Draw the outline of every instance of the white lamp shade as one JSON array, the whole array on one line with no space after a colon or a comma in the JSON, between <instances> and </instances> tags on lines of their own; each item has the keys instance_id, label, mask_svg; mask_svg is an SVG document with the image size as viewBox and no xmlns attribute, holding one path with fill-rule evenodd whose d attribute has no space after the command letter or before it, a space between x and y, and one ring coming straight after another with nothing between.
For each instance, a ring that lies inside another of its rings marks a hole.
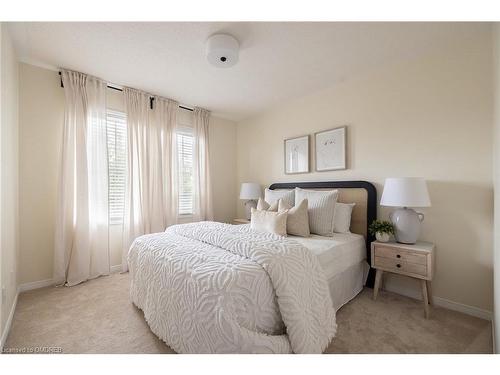
<instances>
[{"instance_id":1,"label":"white lamp shade","mask_svg":"<svg viewBox=\"0 0 500 375\"><path fill-rule=\"evenodd\" d=\"M261 189L260 185L256 183L246 182L242 183L240 193L240 199L252 200L257 199L261 197Z\"/></svg>"},{"instance_id":2,"label":"white lamp shade","mask_svg":"<svg viewBox=\"0 0 500 375\"><path fill-rule=\"evenodd\" d=\"M402 178L386 178L384 188L380 204L383 206L406 207L427 207L431 206L431 203L427 187L426 182L423 178L413 177L406 177Z\"/></svg>"}]
</instances>

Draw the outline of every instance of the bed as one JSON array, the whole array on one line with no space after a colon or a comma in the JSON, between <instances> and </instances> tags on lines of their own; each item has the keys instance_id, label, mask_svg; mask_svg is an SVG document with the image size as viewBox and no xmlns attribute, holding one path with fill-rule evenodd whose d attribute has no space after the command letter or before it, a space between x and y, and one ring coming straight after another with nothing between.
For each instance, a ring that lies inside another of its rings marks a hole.
<instances>
[{"instance_id":1,"label":"bed","mask_svg":"<svg viewBox=\"0 0 500 375\"><path fill-rule=\"evenodd\" d=\"M210 222L186 224L169 227L165 232L138 237L132 245L128 257L131 276L131 301L144 312L145 319L154 333L176 351L183 353L321 353L329 344L336 332L335 311L361 291L366 279L368 286L372 279L368 267L370 252L366 250L372 239L367 233L367 224L376 217L376 198L374 186L364 181L334 182L283 184L272 184L269 189L291 189L297 187L309 189L339 189L339 201L357 203L352 215L351 234L339 234L329 238L314 236L307 238L283 237L268 233L252 231L249 227Z\"/></svg>"},{"instance_id":2,"label":"bed","mask_svg":"<svg viewBox=\"0 0 500 375\"><path fill-rule=\"evenodd\" d=\"M325 237L312 234L309 238L290 236L289 237L295 240L311 251L318 259L323 270L328 284L333 306L336 311L360 293L366 282L370 268L366 260L366 255L365 240L363 236L355 233L335 233L333 237Z\"/></svg>"},{"instance_id":3,"label":"bed","mask_svg":"<svg viewBox=\"0 0 500 375\"><path fill-rule=\"evenodd\" d=\"M352 213L350 230L352 237L348 234L335 234L331 240L345 242L350 236L355 243L355 254L348 252L343 252L339 248L328 256L334 256L342 262L347 262L348 264L337 263L336 272L331 272L327 269L325 270L334 304L337 310L357 295L362 289L363 285L373 288L375 278L375 271L367 265L371 264L371 242L375 240L374 236L369 233L368 228L369 224L377 219L377 195L375 186L371 183L366 181L322 181L318 182L280 183L273 183L269 188L273 190L285 190L298 188L317 190L328 190L337 189L339 193L338 201L344 203L355 203ZM340 282L344 286L334 287L336 281ZM316 247L313 240L311 244L311 251ZM364 247L361 247L361 238L364 238ZM318 236L312 235L311 239ZM325 238L326 242L331 238ZM304 239L306 244L308 239Z\"/></svg>"}]
</instances>

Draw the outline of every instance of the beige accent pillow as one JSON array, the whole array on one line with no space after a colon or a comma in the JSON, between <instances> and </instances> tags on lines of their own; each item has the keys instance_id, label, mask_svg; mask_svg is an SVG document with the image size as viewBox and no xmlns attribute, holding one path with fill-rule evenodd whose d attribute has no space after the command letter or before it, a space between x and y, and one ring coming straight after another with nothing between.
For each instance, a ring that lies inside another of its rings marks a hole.
<instances>
[{"instance_id":1,"label":"beige accent pillow","mask_svg":"<svg viewBox=\"0 0 500 375\"><path fill-rule=\"evenodd\" d=\"M280 199L278 205L278 212L288 211L287 220L287 234L305 237L310 237L309 219L308 212L308 199L303 199L298 205L294 207L290 207L287 203Z\"/></svg>"},{"instance_id":2,"label":"beige accent pillow","mask_svg":"<svg viewBox=\"0 0 500 375\"><path fill-rule=\"evenodd\" d=\"M257 205L257 210L265 210L275 212L279 211L278 210L278 201L277 201L270 205L263 199L261 198L259 198Z\"/></svg>"},{"instance_id":3,"label":"beige accent pillow","mask_svg":"<svg viewBox=\"0 0 500 375\"><path fill-rule=\"evenodd\" d=\"M252 207L251 210L251 220L250 227L254 230L267 232L276 234L282 236L286 236L287 232L287 211L279 212L274 212L262 210L257 210Z\"/></svg>"}]
</instances>

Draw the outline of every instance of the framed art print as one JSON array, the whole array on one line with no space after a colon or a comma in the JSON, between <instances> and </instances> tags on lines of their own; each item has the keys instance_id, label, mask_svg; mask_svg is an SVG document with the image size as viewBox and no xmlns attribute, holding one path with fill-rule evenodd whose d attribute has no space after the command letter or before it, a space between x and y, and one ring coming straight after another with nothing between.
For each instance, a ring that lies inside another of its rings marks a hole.
<instances>
[{"instance_id":1,"label":"framed art print","mask_svg":"<svg viewBox=\"0 0 500 375\"><path fill-rule=\"evenodd\" d=\"M316 171L326 171L346 169L346 126L336 128L316 133L315 134L315 155Z\"/></svg>"},{"instance_id":2,"label":"framed art print","mask_svg":"<svg viewBox=\"0 0 500 375\"><path fill-rule=\"evenodd\" d=\"M284 144L284 155L285 161L284 165L285 169L285 174L309 173L309 135L305 136L297 137L295 138L285 139Z\"/></svg>"}]
</instances>

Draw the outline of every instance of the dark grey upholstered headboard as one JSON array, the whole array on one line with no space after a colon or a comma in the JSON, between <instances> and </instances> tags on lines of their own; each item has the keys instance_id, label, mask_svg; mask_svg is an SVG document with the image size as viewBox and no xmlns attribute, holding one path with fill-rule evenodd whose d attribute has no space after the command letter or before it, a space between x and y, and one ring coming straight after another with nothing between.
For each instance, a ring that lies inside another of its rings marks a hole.
<instances>
[{"instance_id":1,"label":"dark grey upholstered headboard","mask_svg":"<svg viewBox=\"0 0 500 375\"><path fill-rule=\"evenodd\" d=\"M324 190L335 189L339 189L339 201L348 203L352 202L356 203L352 216L351 228L352 232L364 235L366 239L366 254L368 263L371 264L371 243L375 238L368 232L368 226L377 218L377 194L374 185L366 181L322 181L318 182L277 183L275 183L269 187L271 190L292 189L296 187L307 189ZM370 287L374 286L375 272L371 267L366 285ZM363 195L358 193L363 191Z\"/></svg>"}]
</instances>

